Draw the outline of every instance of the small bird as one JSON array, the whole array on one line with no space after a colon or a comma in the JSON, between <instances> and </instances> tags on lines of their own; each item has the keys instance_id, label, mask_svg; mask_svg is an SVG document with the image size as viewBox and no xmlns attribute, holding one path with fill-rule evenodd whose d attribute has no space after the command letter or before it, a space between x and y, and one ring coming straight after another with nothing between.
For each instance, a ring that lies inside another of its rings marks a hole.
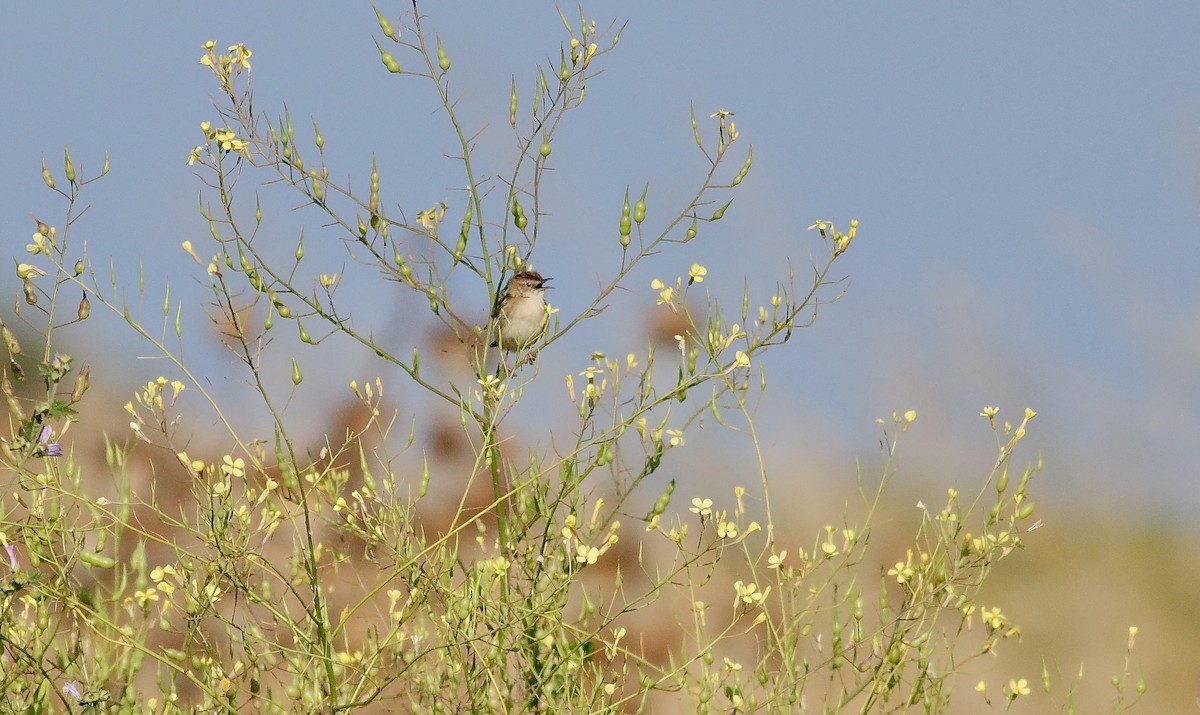
<instances>
[{"instance_id":1,"label":"small bird","mask_svg":"<svg viewBox=\"0 0 1200 715\"><path fill-rule=\"evenodd\" d=\"M516 352L531 348L545 332L549 317L545 297L546 283L550 280L533 271L526 271L515 274L509 281L492 314L496 327L496 336L491 346L498 346L509 352Z\"/></svg>"}]
</instances>

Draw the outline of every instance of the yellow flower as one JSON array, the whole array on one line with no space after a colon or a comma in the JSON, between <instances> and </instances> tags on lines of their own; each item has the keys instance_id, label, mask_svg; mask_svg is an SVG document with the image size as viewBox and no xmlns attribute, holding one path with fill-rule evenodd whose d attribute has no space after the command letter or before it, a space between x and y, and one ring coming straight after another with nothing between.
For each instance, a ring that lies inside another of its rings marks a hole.
<instances>
[{"instance_id":1,"label":"yellow flower","mask_svg":"<svg viewBox=\"0 0 1200 715\"><path fill-rule=\"evenodd\" d=\"M222 464L221 469L224 474L235 477L242 477L245 473L245 461L241 458L234 458L229 455L224 455L222 459Z\"/></svg>"},{"instance_id":2,"label":"yellow flower","mask_svg":"<svg viewBox=\"0 0 1200 715\"><path fill-rule=\"evenodd\" d=\"M707 274L707 269L703 266L697 263L693 263L690 268L689 273L689 284L703 282L704 278Z\"/></svg>"},{"instance_id":3,"label":"yellow flower","mask_svg":"<svg viewBox=\"0 0 1200 715\"><path fill-rule=\"evenodd\" d=\"M253 53L242 43L229 46L228 49L233 64L248 71L252 68L249 60Z\"/></svg>"}]
</instances>

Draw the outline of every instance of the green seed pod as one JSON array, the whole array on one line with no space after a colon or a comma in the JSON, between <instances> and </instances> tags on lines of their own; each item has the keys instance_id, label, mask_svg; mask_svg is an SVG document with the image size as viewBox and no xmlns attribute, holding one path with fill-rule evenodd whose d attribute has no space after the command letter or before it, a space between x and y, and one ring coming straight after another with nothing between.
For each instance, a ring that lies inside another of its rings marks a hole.
<instances>
[{"instance_id":1,"label":"green seed pod","mask_svg":"<svg viewBox=\"0 0 1200 715\"><path fill-rule=\"evenodd\" d=\"M378 210L379 202L379 187L380 183L376 160L373 156L370 183L370 190L368 204L368 208L371 213L370 222L371 227L377 230L379 218Z\"/></svg>"},{"instance_id":2,"label":"green seed pod","mask_svg":"<svg viewBox=\"0 0 1200 715\"><path fill-rule=\"evenodd\" d=\"M742 168L734 178L731 183L734 187L740 184L747 174L751 166L753 157L752 152L752 145L748 151L747 158Z\"/></svg>"},{"instance_id":3,"label":"green seed pod","mask_svg":"<svg viewBox=\"0 0 1200 715\"><path fill-rule=\"evenodd\" d=\"M20 401L16 398L15 391L9 378L8 372L0 372L0 391L3 392L11 414L18 418L23 418L24 413ZM13 360L12 365L18 365Z\"/></svg>"},{"instance_id":4,"label":"green seed pod","mask_svg":"<svg viewBox=\"0 0 1200 715\"><path fill-rule=\"evenodd\" d=\"M291 318L291 312L289 307L285 304L276 300L273 304L280 317L286 319Z\"/></svg>"},{"instance_id":5,"label":"green seed pod","mask_svg":"<svg viewBox=\"0 0 1200 715\"><path fill-rule=\"evenodd\" d=\"M269 308L266 317L264 321L263 326L264 331L268 331L272 329L274 323L274 319L276 312L273 308Z\"/></svg>"},{"instance_id":6,"label":"green seed pod","mask_svg":"<svg viewBox=\"0 0 1200 715\"><path fill-rule=\"evenodd\" d=\"M77 376L71 394L70 403L75 404L81 401L90 386L90 367L85 365Z\"/></svg>"},{"instance_id":7,"label":"green seed pod","mask_svg":"<svg viewBox=\"0 0 1200 715\"><path fill-rule=\"evenodd\" d=\"M395 30L387 18L380 12L378 8L374 8L376 13L379 25L384 35L390 39L395 39Z\"/></svg>"},{"instance_id":8,"label":"green seed pod","mask_svg":"<svg viewBox=\"0 0 1200 715\"><path fill-rule=\"evenodd\" d=\"M308 332L304 328L302 324L298 320L297 322L298 328L301 341L307 344L315 344Z\"/></svg>"},{"instance_id":9,"label":"green seed pod","mask_svg":"<svg viewBox=\"0 0 1200 715\"><path fill-rule=\"evenodd\" d=\"M1004 492L1007 486L1009 478L1007 464L997 480L996 485L996 491L1001 494Z\"/></svg>"},{"instance_id":10,"label":"green seed pod","mask_svg":"<svg viewBox=\"0 0 1200 715\"><path fill-rule=\"evenodd\" d=\"M629 246L632 226L631 214L628 191L626 190L621 216L619 223L619 231L620 243L623 248Z\"/></svg>"},{"instance_id":11,"label":"green seed pod","mask_svg":"<svg viewBox=\"0 0 1200 715\"><path fill-rule=\"evenodd\" d=\"M549 156L552 150L551 146L549 142L544 139L541 145L539 151L540 156L544 158Z\"/></svg>"},{"instance_id":12,"label":"green seed pod","mask_svg":"<svg viewBox=\"0 0 1200 715\"><path fill-rule=\"evenodd\" d=\"M1017 517L1020 519L1026 519L1031 516L1035 509L1035 502L1026 502L1017 510Z\"/></svg>"},{"instance_id":13,"label":"green seed pod","mask_svg":"<svg viewBox=\"0 0 1200 715\"><path fill-rule=\"evenodd\" d=\"M322 135L316 122L313 120L313 125L315 137L315 144L318 149L323 149L324 143L324 139Z\"/></svg>"},{"instance_id":14,"label":"green seed pod","mask_svg":"<svg viewBox=\"0 0 1200 715\"><path fill-rule=\"evenodd\" d=\"M713 213L713 214L710 220L713 221L717 221L721 219L732 202L732 199L730 201Z\"/></svg>"},{"instance_id":15,"label":"green seed pod","mask_svg":"<svg viewBox=\"0 0 1200 715\"><path fill-rule=\"evenodd\" d=\"M686 235L686 240L691 240L695 238L697 234L697 223L695 218L692 223L687 230Z\"/></svg>"},{"instance_id":16,"label":"green seed pod","mask_svg":"<svg viewBox=\"0 0 1200 715\"><path fill-rule=\"evenodd\" d=\"M383 49L376 40L376 45L381 57L381 60L387 70L392 73L399 73L402 71L400 65L393 55Z\"/></svg>"},{"instance_id":17,"label":"green seed pod","mask_svg":"<svg viewBox=\"0 0 1200 715\"><path fill-rule=\"evenodd\" d=\"M42 177L47 187L51 189L55 189L55 182L45 163L45 159L43 157L42 164Z\"/></svg>"},{"instance_id":18,"label":"green seed pod","mask_svg":"<svg viewBox=\"0 0 1200 715\"><path fill-rule=\"evenodd\" d=\"M324 187L322 182L313 176L312 181L312 191L314 200L320 204L324 204Z\"/></svg>"},{"instance_id":19,"label":"green seed pod","mask_svg":"<svg viewBox=\"0 0 1200 715\"><path fill-rule=\"evenodd\" d=\"M430 473L427 456L424 460L423 469L418 488L418 498L424 497L427 493L430 480Z\"/></svg>"},{"instance_id":20,"label":"green seed pod","mask_svg":"<svg viewBox=\"0 0 1200 715\"><path fill-rule=\"evenodd\" d=\"M668 482L663 493L659 496L647 517L647 521L654 516L659 516L663 514L670 503L675 486L675 480L673 479Z\"/></svg>"},{"instance_id":21,"label":"green seed pod","mask_svg":"<svg viewBox=\"0 0 1200 715\"><path fill-rule=\"evenodd\" d=\"M645 200L648 192L648 181L640 197L634 206L633 217L634 221L639 225L641 225L645 218L646 210L646 204Z\"/></svg>"},{"instance_id":22,"label":"green seed pod","mask_svg":"<svg viewBox=\"0 0 1200 715\"><path fill-rule=\"evenodd\" d=\"M439 36L437 39L437 51L438 65L443 73L447 72L451 66L451 62Z\"/></svg>"},{"instance_id":23,"label":"green seed pod","mask_svg":"<svg viewBox=\"0 0 1200 715\"><path fill-rule=\"evenodd\" d=\"M116 560L110 557L95 553L85 549L79 552L80 560L86 565L103 569L110 569L116 566Z\"/></svg>"},{"instance_id":24,"label":"green seed pod","mask_svg":"<svg viewBox=\"0 0 1200 715\"><path fill-rule=\"evenodd\" d=\"M514 196L513 203L512 214L514 218L514 225L520 230L524 230L528 223L524 213L523 207L520 204L518 199Z\"/></svg>"},{"instance_id":25,"label":"green seed pod","mask_svg":"<svg viewBox=\"0 0 1200 715\"><path fill-rule=\"evenodd\" d=\"M73 267L75 277L80 276L84 271L85 265L83 260L79 258L75 263Z\"/></svg>"},{"instance_id":26,"label":"green seed pod","mask_svg":"<svg viewBox=\"0 0 1200 715\"><path fill-rule=\"evenodd\" d=\"M460 258L465 251L467 243L473 223L473 203L468 200L466 211L461 225L456 248L456 259Z\"/></svg>"},{"instance_id":27,"label":"green seed pod","mask_svg":"<svg viewBox=\"0 0 1200 715\"><path fill-rule=\"evenodd\" d=\"M294 357L292 360L292 368L291 379L294 386L298 386L303 381L303 377L297 361Z\"/></svg>"},{"instance_id":28,"label":"green seed pod","mask_svg":"<svg viewBox=\"0 0 1200 715\"><path fill-rule=\"evenodd\" d=\"M510 125L515 128L518 105L518 99L515 76L512 81L510 99L509 116L510 114Z\"/></svg>"},{"instance_id":29,"label":"green seed pod","mask_svg":"<svg viewBox=\"0 0 1200 715\"><path fill-rule=\"evenodd\" d=\"M14 333L9 329L7 325L0 323L0 331L7 346L10 356L14 357L21 354L21 347Z\"/></svg>"},{"instance_id":30,"label":"green seed pod","mask_svg":"<svg viewBox=\"0 0 1200 715\"><path fill-rule=\"evenodd\" d=\"M25 278L23 282L23 290L26 303L30 305L37 305L38 299L35 288L31 279Z\"/></svg>"},{"instance_id":31,"label":"green seed pod","mask_svg":"<svg viewBox=\"0 0 1200 715\"><path fill-rule=\"evenodd\" d=\"M105 175L109 172L110 168L110 158L108 153L106 151L103 166L102 164L101 176Z\"/></svg>"},{"instance_id":32,"label":"green seed pod","mask_svg":"<svg viewBox=\"0 0 1200 715\"><path fill-rule=\"evenodd\" d=\"M90 315L91 305L85 291L77 310L77 319L81 321L86 320Z\"/></svg>"},{"instance_id":33,"label":"green seed pod","mask_svg":"<svg viewBox=\"0 0 1200 715\"><path fill-rule=\"evenodd\" d=\"M69 153L69 147L64 148L64 161L65 175L69 183L75 183L76 175L74 166Z\"/></svg>"}]
</instances>

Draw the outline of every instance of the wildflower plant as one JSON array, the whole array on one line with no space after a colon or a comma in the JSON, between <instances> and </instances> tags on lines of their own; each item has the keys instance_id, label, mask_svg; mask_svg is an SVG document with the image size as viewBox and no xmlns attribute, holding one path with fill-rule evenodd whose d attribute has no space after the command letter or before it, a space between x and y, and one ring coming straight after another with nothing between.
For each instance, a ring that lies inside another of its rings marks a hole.
<instances>
[{"instance_id":1,"label":"wildflower plant","mask_svg":"<svg viewBox=\"0 0 1200 715\"><path fill-rule=\"evenodd\" d=\"M463 190L446 202L391 195L376 160L348 181L334 177L333 150L319 126L254 103L251 47L207 42L198 61L216 82L218 98L186 159L204 186L200 215L212 240L180 247L210 295L208 314L270 422L247 427L231 414L184 352L192 331L178 298L138 280L136 309L73 240L83 190L109 170L86 176L67 152L61 172L42 167L43 182L67 205L61 229L39 221L17 274L22 286L14 315L40 342L30 357L7 324L1 327L10 359L2 383L11 425L0 456L4 485L0 508L0 688L27 711L282 712L410 711L616 712L676 703L696 712L947 709L953 675L1021 635L999 605L980 600L980 586L1033 527L1032 483L1041 465L1013 465L1033 412L1013 426L984 410L999 447L992 470L968 497L951 488L943 505L921 504L912 542L885 561L872 539L898 446L917 413L897 414L886 424L881 478L859 480L860 495L837 523L808 525L809 539L778 517L754 413L768 382L759 357L783 346L841 294L833 266L854 241L859 223L813 222L823 252L804 281L788 270L765 295L748 288L733 311L712 302L703 288L729 277L689 259L688 246L735 208L735 192L754 164L730 110L690 117L692 136L707 165L681 207L657 207L650 183L613 203L615 269L571 310L552 306L542 351L595 320L618 289L642 291L648 309L677 313L681 330L668 350L578 356L560 397L572 410L569 439L537 440L508 419L531 380L546 379L538 355L510 370L500 358L495 324L476 298L498 299L507 278L530 267L546 234L544 193L558 136L619 43L622 28L561 15L566 34L528 83L510 87L507 131L521 149L513 165L497 171L476 152L479 129L458 103L453 41L430 31L415 7L401 19L376 9L379 62L398 91L430 93L452 135ZM105 438L103 465L79 460L68 441L90 382L89 368L54 349L56 335L90 316L102 308L162 360L124 405L126 426ZM314 388L302 367L333 336L399 377L352 381L342 395L365 417L313 447L303 441L305 416L288 409L296 392ZM339 285L374 279L414 297L455 346L459 371L432 369L420 345L401 355L378 340ZM697 441L702 426L744 434L757 455L746 484L679 503L675 455ZM281 252L254 182L291 191L314 229ZM385 394L422 395L429 413L453 415L467 459L439 460L427 421L400 415ZM680 273L633 285L633 271L657 253L677 257ZM201 402L216 418L207 439L181 429L181 416ZM335 268L309 256L305 241L340 243L347 260ZM1031 696L1029 680L1015 675L996 704ZM448 513L432 503L431 487L452 494Z\"/></svg>"}]
</instances>

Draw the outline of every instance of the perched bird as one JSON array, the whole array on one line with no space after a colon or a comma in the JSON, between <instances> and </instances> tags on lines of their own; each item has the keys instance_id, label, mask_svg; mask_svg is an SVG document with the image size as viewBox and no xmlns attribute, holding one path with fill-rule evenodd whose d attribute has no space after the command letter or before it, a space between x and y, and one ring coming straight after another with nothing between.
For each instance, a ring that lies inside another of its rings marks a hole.
<instances>
[{"instance_id":1,"label":"perched bird","mask_svg":"<svg viewBox=\"0 0 1200 715\"><path fill-rule=\"evenodd\" d=\"M496 328L495 338L491 345L512 353L529 349L544 335L548 323L549 313L545 298L546 283L550 280L533 271L525 271L516 274L509 281L502 296L496 305L492 315Z\"/></svg>"}]
</instances>

